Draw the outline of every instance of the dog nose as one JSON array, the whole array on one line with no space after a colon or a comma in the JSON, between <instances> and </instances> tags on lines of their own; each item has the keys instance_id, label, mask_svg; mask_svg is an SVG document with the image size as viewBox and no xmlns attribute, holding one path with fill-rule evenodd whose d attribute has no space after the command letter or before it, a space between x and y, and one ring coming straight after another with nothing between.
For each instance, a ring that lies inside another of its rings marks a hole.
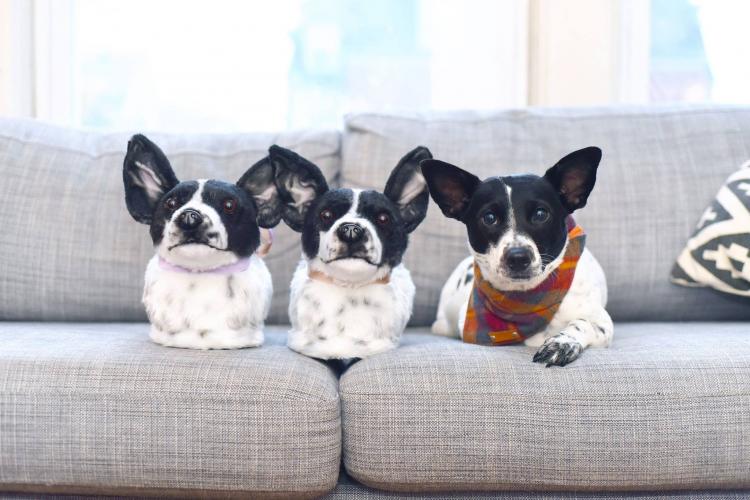
<instances>
[{"instance_id":1,"label":"dog nose","mask_svg":"<svg viewBox=\"0 0 750 500\"><path fill-rule=\"evenodd\" d=\"M186 230L192 230L198 227L203 221L203 217L199 211L192 209L186 209L177 217L176 223L181 229Z\"/></svg>"},{"instance_id":2,"label":"dog nose","mask_svg":"<svg viewBox=\"0 0 750 500\"><path fill-rule=\"evenodd\" d=\"M507 250L504 258L507 266L510 270L515 272L524 271L530 266L532 259L531 253L529 249L522 247L514 247Z\"/></svg>"},{"instance_id":3,"label":"dog nose","mask_svg":"<svg viewBox=\"0 0 750 500\"><path fill-rule=\"evenodd\" d=\"M355 223L343 223L338 227L337 232L339 238L343 241L349 243L353 243L360 240L364 234L363 228L359 225Z\"/></svg>"}]
</instances>

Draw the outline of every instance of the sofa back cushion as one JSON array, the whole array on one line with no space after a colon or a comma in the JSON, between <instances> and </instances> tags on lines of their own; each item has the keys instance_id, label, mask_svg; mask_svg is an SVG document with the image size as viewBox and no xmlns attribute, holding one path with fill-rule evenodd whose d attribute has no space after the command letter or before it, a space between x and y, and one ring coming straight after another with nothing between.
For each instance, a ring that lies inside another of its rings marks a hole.
<instances>
[{"instance_id":1,"label":"sofa back cushion","mask_svg":"<svg viewBox=\"0 0 750 500\"><path fill-rule=\"evenodd\" d=\"M609 310L615 320L750 320L749 302L710 291L676 287L669 282L670 268L708 202L729 173L750 156L750 108L700 107L637 108L504 111L490 114L460 112L428 116L394 117L366 113L347 117L342 153L342 184L365 188L382 188L389 172L403 154L419 144L430 148L435 157L466 169L481 177L529 172L540 174L569 152L592 144L604 150L597 183L586 207L575 215L588 234L587 244L606 271L609 288ZM418 287L412 324L427 325L433 320L440 290L455 265L468 254L464 225L444 217L432 201L425 222L413 233L405 261Z\"/></svg>"},{"instance_id":2,"label":"sofa back cushion","mask_svg":"<svg viewBox=\"0 0 750 500\"><path fill-rule=\"evenodd\" d=\"M58 128L26 120L0 119L0 218L3 222L3 235L0 239L0 320L23 320L133 321L147 319L140 301L146 263L154 253L147 226L136 223L126 211L122 178L122 162L130 133L105 134ZM236 181L245 170L267 153L268 146L276 143L292 149L316 162L330 181L334 181L340 170L339 132L320 131L276 134L188 135L147 134L166 152L179 179L212 178ZM286 323L290 279L301 253L299 236L282 224L274 232L274 247L265 259L273 277L275 291L269 321Z\"/></svg>"}]
</instances>

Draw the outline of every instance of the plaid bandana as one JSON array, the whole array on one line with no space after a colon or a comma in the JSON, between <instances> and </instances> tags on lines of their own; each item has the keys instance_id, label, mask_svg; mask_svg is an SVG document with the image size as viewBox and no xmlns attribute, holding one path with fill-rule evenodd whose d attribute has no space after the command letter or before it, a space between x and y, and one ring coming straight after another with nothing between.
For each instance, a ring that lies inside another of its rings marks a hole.
<instances>
[{"instance_id":1,"label":"plaid bandana","mask_svg":"<svg viewBox=\"0 0 750 500\"><path fill-rule=\"evenodd\" d=\"M522 342L527 338L545 329L560 306L572 283L578 261L584 249L586 235L570 215L566 221L568 232L568 244L561 264L547 279L534 289L525 291L501 291L494 289L490 283L484 279L478 266L474 265L474 284L468 307L463 333L463 342L485 345L502 345Z\"/></svg>"}]
</instances>

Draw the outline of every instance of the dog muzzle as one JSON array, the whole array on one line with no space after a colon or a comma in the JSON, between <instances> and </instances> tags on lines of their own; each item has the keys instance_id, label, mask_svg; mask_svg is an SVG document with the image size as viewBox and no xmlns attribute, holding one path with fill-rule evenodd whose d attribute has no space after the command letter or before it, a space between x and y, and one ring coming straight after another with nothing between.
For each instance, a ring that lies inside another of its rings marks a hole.
<instances>
[{"instance_id":1,"label":"dog muzzle","mask_svg":"<svg viewBox=\"0 0 750 500\"><path fill-rule=\"evenodd\" d=\"M463 342L484 345L502 345L518 343L544 330L549 324L570 289L578 262L584 250L586 236L582 228L576 224L572 216L568 216L566 222L568 233L568 244L561 264L546 280L532 290L520 291L503 291L495 289L482 275L478 265L474 263L474 283L468 306L463 332Z\"/></svg>"}]
</instances>

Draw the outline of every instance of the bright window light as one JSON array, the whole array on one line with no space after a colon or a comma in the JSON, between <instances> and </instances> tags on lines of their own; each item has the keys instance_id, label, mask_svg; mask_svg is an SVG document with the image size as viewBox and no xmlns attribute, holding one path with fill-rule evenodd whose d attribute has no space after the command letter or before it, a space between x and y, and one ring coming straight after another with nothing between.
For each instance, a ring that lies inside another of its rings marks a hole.
<instances>
[{"instance_id":1,"label":"bright window light","mask_svg":"<svg viewBox=\"0 0 750 500\"><path fill-rule=\"evenodd\" d=\"M343 114L358 111L386 112L492 108L523 105L525 81L517 85L507 62L520 50L508 38L517 22L506 15L518 2L514 0L382 0L166 1L126 0L117 1L75 0L73 10L73 60L72 91L74 124L101 129L148 129L178 131L238 131L340 126ZM523 90L514 93L507 90L514 86Z\"/></svg>"},{"instance_id":2,"label":"bright window light","mask_svg":"<svg viewBox=\"0 0 750 500\"><path fill-rule=\"evenodd\" d=\"M746 33L747 20L750 16L750 2L743 0L651 0L651 83L650 94L652 102L709 102L739 104L750 104L750 65L745 62L750 51L750 40Z\"/></svg>"}]
</instances>

